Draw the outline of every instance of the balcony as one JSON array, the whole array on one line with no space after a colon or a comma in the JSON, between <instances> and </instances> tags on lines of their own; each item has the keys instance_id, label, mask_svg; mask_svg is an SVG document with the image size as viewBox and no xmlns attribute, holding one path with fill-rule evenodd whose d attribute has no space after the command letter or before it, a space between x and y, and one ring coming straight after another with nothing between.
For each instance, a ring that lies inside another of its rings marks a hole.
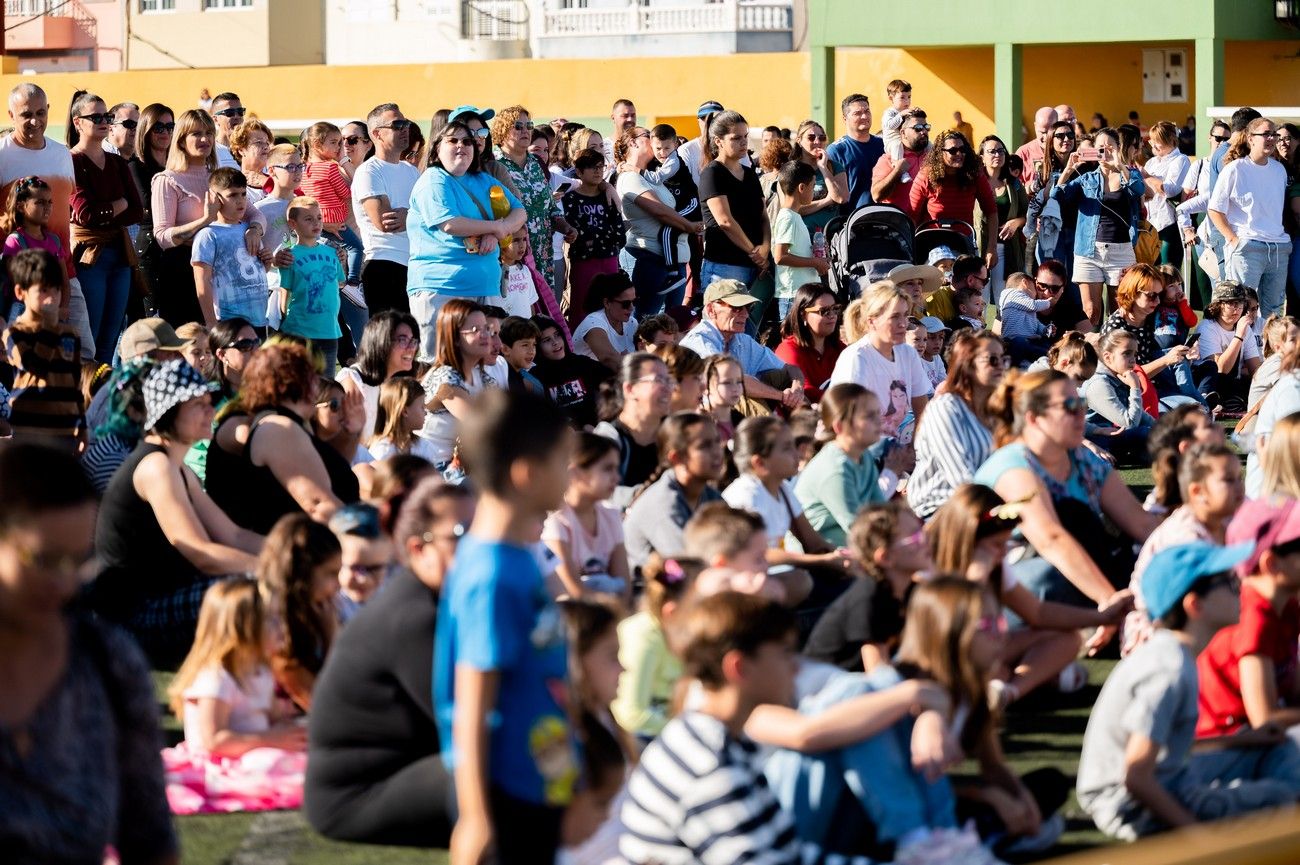
<instances>
[{"instance_id":1,"label":"balcony","mask_svg":"<svg viewBox=\"0 0 1300 865\"><path fill-rule=\"evenodd\" d=\"M592 8L558 8L556 0L544 0L540 24L536 31L539 57L659 56L793 50L794 0L726 0L692 3L688 0L648 5L633 1L624 6Z\"/></svg>"},{"instance_id":2,"label":"balcony","mask_svg":"<svg viewBox=\"0 0 1300 865\"><path fill-rule=\"evenodd\" d=\"M527 42L529 35L529 9L525 0L465 0L461 6L462 26L462 39L508 42Z\"/></svg>"},{"instance_id":3,"label":"balcony","mask_svg":"<svg viewBox=\"0 0 1300 865\"><path fill-rule=\"evenodd\" d=\"M60 51L95 48L97 41L97 20L76 0L5 0L4 4L6 32L5 37L5 49L12 52Z\"/></svg>"}]
</instances>

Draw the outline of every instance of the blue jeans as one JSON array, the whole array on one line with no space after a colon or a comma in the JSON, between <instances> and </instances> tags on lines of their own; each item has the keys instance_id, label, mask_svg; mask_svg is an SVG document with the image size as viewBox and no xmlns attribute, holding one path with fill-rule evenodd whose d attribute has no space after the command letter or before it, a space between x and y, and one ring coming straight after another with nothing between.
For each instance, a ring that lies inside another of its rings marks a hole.
<instances>
[{"instance_id":1,"label":"blue jeans","mask_svg":"<svg viewBox=\"0 0 1300 865\"><path fill-rule=\"evenodd\" d=\"M354 231L345 224L336 232L331 232L329 236L337 241L345 248L347 255L347 283L355 285L361 284L361 268L364 262L364 250L362 241Z\"/></svg>"},{"instance_id":2,"label":"blue jeans","mask_svg":"<svg viewBox=\"0 0 1300 865\"><path fill-rule=\"evenodd\" d=\"M370 317L368 309L363 307L357 307L346 298L340 297L340 315L347 327L337 342L346 348L345 340L351 341L352 351L346 357L353 357L359 348L363 331Z\"/></svg>"},{"instance_id":3,"label":"blue jeans","mask_svg":"<svg viewBox=\"0 0 1300 865\"><path fill-rule=\"evenodd\" d=\"M1245 240L1224 254L1224 275L1258 291L1260 303L1260 315L1264 318L1284 310L1286 295L1286 282L1292 245L1290 241L1275 243L1256 240Z\"/></svg>"},{"instance_id":4,"label":"blue jeans","mask_svg":"<svg viewBox=\"0 0 1300 865\"><path fill-rule=\"evenodd\" d=\"M778 307L778 317L781 322L784 322L793 303L794 297L781 298L779 297L776 299Z\"/></svg>"},{"instance_id":5,"label":"blue jeans","mask_svg":"<svg viewBox=\"0 0 1300 865\"><path fill-rule=\"evenodd\" d=\"M123 252L115 247L101 247L95 264L87 266L78 264L76 268L86 306L95 348L95 359L101 363L111 363L118 342L131 290L132 270L125 262Z\"/></svg>"},{"instance_id":6,"label":"blue jeans","mask_svg":"<svg viewBox=\"0 0 1300 865\"><path fill-rule=\"evenodd\" d=\"M638 319L657 314L667 308L681 307L685 292L684 274L680 265L671 267L665 264L662 255L645 249L628 246L624 251L631 256L633 263L630 275L636 292L635 311ZM673 287L678 281L682 284Z\"/></svg>"},{"instance_id":7,"label":"blue jeans","mask_svg":"<svg viewBox=\"0 0 1300 865\"><path fill-rule=\"evenodd\" d=\"M1161 408L1167 410L1190 401L1205 404L1204 398L1197 386L1196 378L1189 362L1184 360L1162 370L1151 380L1160 398ZM1166 349L1161 355L1167 354L1170 349Z\"/></svg>"}]
</instances>

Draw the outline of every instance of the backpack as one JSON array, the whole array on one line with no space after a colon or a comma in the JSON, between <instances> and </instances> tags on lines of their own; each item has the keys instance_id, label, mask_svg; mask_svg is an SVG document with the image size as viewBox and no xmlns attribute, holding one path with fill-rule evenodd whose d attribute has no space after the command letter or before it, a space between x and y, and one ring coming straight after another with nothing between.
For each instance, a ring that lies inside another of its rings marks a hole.
<instances>
[{"instance_id":1,"label":"backpack","mask_svg":"<svg viewBox=\"0 0 1300 865\"><path fill-rule=\"evenodd\" d=\"M1136 238L1134 246L1135 256L1138 263L1154 265L1160 261L1161 243L1158 233L1149 221L1142 219L1136 223Z\"/></svg>"}]
</instances>

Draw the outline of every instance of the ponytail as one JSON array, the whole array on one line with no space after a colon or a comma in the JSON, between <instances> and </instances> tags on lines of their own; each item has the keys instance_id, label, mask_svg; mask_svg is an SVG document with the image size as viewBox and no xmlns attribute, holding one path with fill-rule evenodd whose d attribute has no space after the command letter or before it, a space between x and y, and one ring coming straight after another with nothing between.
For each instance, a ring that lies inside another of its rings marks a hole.
<instances>
[{"instance_id":1,"label":"ponytail","mask_svg":"<svg viewBox=\"0 0 1300 865\"><path fill-rule=\"evenodd\" d=\"M1010 369L988 398L988 412L994 423L995 446L1001 447L1016 439L1023 431L1025 420L1029 414L1042 414L1048 401L1048 388L1060 381L1069 381L1069 376L1057 370L1050 369L1025 373Z\"/></svg>"},{"instance_id":2,"label":"ponytail","mask_svg":"<svg viewBox=\"0 0 1300 865\"><path fill-rule=\"evenodd\" d=\"M702 151L703 156L701 166L706 166L711 162L718 159L718 151L715 140L730 133L739 125L747 125L745 118L736 111L722 111L715 115L710 122L703 142Z\"/></svg>"}]
</instances>

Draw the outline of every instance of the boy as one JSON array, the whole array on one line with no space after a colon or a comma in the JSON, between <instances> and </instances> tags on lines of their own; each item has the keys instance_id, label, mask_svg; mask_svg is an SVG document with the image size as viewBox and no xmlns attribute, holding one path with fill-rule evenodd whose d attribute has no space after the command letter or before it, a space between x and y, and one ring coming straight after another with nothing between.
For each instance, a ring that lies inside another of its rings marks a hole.
<instances>
[{"instance_id":1,"label":"boy","mask_svg":"<svg viewBox=\"0 0 1300 865\"><path fill-rule=\"evenodd\" d=\"M65 270L57 257L43 249L24 249L8 260L8 269L16 299L23 304L23 310L4 333L4 355L15 372L8 420L16 438L43 439L48 443L74 450L87 439L81 387L81 345L76 328L59 322L60 305L65 291Z\"/></svg>"},{"instance_id":2,"label":"boy","mask_svg":"<svg viewBox=\"0 0 1300 865\"><path fill-rule=\"evenodd\" d=\"M651 180L661 182L674 196L674 210L683 218L702 225L702 213L698 196L698 186L689 168L678 155L679 139L673 126L666 124L659 124L651 129L651 146L659 166L647 175ZM663 224L660 234L665 266L671 271L675 271L692 259L689 236L667 224Z\"/></svg>"},{"instance_id":3,"label":"boy","mask_svg":"<svg viewBox=\"0 0 1300 865\"><path fill-rule=\"evenodd\" d=\"M269 250L277 250L283 243L289 230L287 220L289 204L295 197L294 190L302 179L303 161L298 149L289 143L271 147L267 159L267 170L272 186L272 191L252 206L266 219L266 233L262 245ZM278 275L273 272L271 277L278 280Z\"/></svg>"},{"instance_id":4,"label":"boy","mask_svg":"<svg viewBox=\"0 0 1300 865\"><path fill-rule=\"evenodd\" d=\"M998 299L998 310L1002 322L1001 335L1007 346L1014 364L1029 363L1045 355L1050 347L1050 341L1055 332L1053 325L1042 322L1038 317L1038 313L1049 311L1054 303L1049 299L1039 299L1032 279L1025 273L1013 273L1007 278L1005 287Z\"/></svg>"},{"instance_id":5,"label":"boy","mask_svg":"<svg viewBox=\"0 0 1300 865\"><path fill-rule=\"evenodd\" d=\"M682 543L686 556L700 559L709 567L699 578L699 593L710 593L710 586L719 586L766 596L792 607L804 599L811 590L811 578L806 571L787 567L770 572L766 558L768 541L765 523L762 517L754 511L730 507L724 502L713 502L701 506L684 527Z\"/></svg>"},{"instance_id":6,"label":"boy","mask_svg":"<svg viewBox=\"0 0 1300 865\"><path fill-rule=\"evenodd\" d=\"M661 313L643 319L638 326L635 338L638 351L650 351L654 348L661 345L676 344L681 335L680 328L675 319L665 313Z\"/></svg>"},{"instance_id":7,"label":"boy","mask_svg":"<svg viewBox=\"0 0 1300 865\"><path fill-rule=\"evenodd\" d=\"M811 236L803 219L795 209L812 203L815 168L800 160L790 160L779 169L777 182L781 206L772 228L772 243L773 257L776 264L776 293L779 318L784 321L797 288L807 283L820 283L829 269L829 261L813 256Z\"/></svg>"},{"instance_id":8,"label":"boy","mask_svg":"<svg viewBox=\"0 0 1300 865\"><path fill-rule=\"evenodd\" d=\"M1143 575L1140 592L1157 627L1151 637L1114 668L1094 705L1084 738L1077 784L1078 802L1105 834L1129 840L1167 828L1178 827L1296 801L1293 770L1286 750L1259 746L1278 744L1282 736L1275 730L1259 730L1197 743L1196 752L1221 749L1211 753L1193 753L1199 691L1195 660L1217 631L1238 621L1237 579L1230 571L1251 556L1254 546L1245 543L1225 548L1200 541L1164 549L1154 556Z\"/></svg>"},{"instance_id":9,"label":"boy","mask_svg":"<svg viewBox=\"0 0 1300 865\"><path fill-rule=\"evenodd\" d=\"M620 852L630 862L729 864L744 860L793 865L801 860L792 819L781 807L763 776L756 757L756 747L744 736L744 724L756 707L765 703L791 705L796 669L794 613L770 600L726 591L698 601L685 613L683 663L685 676L697 679L703 688L698 707L674 718L644 752L628 783L621 818L627 830L620 838Z\"/></svg>"},{"instance_id":10,"label":"boy","mask_svg":"<svg viewBox=\"0 0 1300 865\"><path fill-rule=\"evenodd\" d=\"M504 271L504 281L505 293L501 301L502 308L511 316L530 318L533 314L533 308L539 299L535 284L531 274L522 262L528 251L528 236L524 230L511 235L511 242L502 246L500 250L501 264Z\"/></svg>"},{"instance_id":11,"label":"boy","mask_svg":"<svg viewBox=\"0 0 1300 865\"><path fill-rule=\"evenodd\" d=\"M912 86L904 80L894 79L887 86L887 96L891 104L884 113L882 119L882 136L886 154L896 163L903 159L904 155L901 130L907 112L912 108ZM900 182L907 183L910 178L906 169Z\"/></svg>"},{"instance_id":12,"label":"boy","mask_svg":"<svg viewBox=\"0 0 1300 865\"><path fill-rule=\"evenodd\" d=\"M618 255L625 243L625 227L621 212L608 201L604 189L605 159L601 151L589 148L578 153L574 159L575 176L579 184L567 192L561 201L566 219L579 235L569 246L569 292L566 316L571 329L576 328L586 314L586 298L592 278L597 274L618 272Z\"/></svg>"},{"instance_id":13,"label":"boy","mask_svg":"<svg viewBox=\"0 0 1300 865\"><path fill-rule=\"evenodd\" d=\"M509 365L508 389L513 392L523 390L545 397L545 387L529 370L534 364L537 348L537 341L540 334L538 327L531 319L511 315L502 322L500 335L503 346L502 355Z\"/></svg>"},{"instance_id":14,"label":"boy","mask_svg":"<svg viewBox=\"0 0 1300 865\"><path fill-rule=\"evenodd\" d=\"M907 340L919 354L931 386L935 388L946 379L946 369L941 355L946 338L950 330L941 320L933 316L925 316L919 319L909 317Z\"/></svg>"},{"instance_id":15,"label":"boy","mask_svg":"<svg viewBox=\"0 0 1300 865\"><path fill-rule=\"evenodd\" d=\"M460 544L441 599L435 643L434 695L445 763L454 774L458 818L450 843L452 861L470 863L488 861L494 849L497 861L512 863L553 863L559 840L560 822L579 772L566 714L568 665L564 620L546 592L534 552L547 512L561 507L568 482L572 436L559 409L543 398L488 389L461 427L461 457L480 495L472 525Z\"/></svg>"},{"instance_id":16,"label":"boy","mask_svg":"<svg viewBox=\"0 0 1300 865\"><path fill-rule=\"evenodd\" d=\"M197 294L205 325L209 328L219 321L238 317L247 320L264 338L267 321L268 282L265 262L271 258L265 251L256 258L246 250L244 220L247 209L247 183L243 174L232 168L218 168L209 176L209 193L217 197L218 209L215 221L202 229L195 235L191 260L194 271Z\"/></svg>"},{"instance_id":17,"label":"boy","mask_svg":"<svg viewBox=\"0 0 1300 865\"><path fill-rule=\"evenodd\" d=\"M985 327L983 316L985 308L985 303L980 288L966 287L954 291L953 299L957 314L956 318L949 322L950 329L954 331L964 328L981 329Z\"/></svg>"},{"instance_id":18,"label":"boy","mask_svg":"<svg viewBox=\"0 0 1300 865\"><path fill-rule=\"evenodd\" d=\"M340 589L333 600L340 624L346 624L381 587L395 553L392 540L381 531L379 511L372 504L358 503L339 508L329 520L328 527L337 537L341 545Z\"/></svg>"},{"instance_id":19,"label":"boy","mask_svg":"<svg viewBox=\"0 0 1300 865\"><path fill-rule=\"evenodd\" d=\"M324 357L324 376L333 378L338 354L340 289L346 281L346 273L335 250L319 242L323 229L323 216L317 199L306 196L292 198L287 208L287 223L297 237L297 244L292 247L293 260L291 265L279 268L280 300L283 316L281 332L311 341Z\"/></svg>"}]
</instances>

